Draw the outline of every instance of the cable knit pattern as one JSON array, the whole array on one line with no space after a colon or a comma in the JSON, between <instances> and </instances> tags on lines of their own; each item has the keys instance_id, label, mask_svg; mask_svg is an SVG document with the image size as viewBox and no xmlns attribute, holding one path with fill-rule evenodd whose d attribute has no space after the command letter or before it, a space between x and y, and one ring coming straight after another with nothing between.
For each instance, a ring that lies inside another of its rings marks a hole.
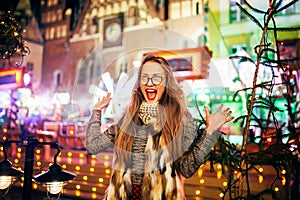
<instances>
[{"instance_id":1,"label":"cable knit pattern","mask_svg":"<svg viewBox=\"0 0 300 200\"><path fill-rule=\"evenodd\" d=\"M145 149L148 137L147 136L145 129L148 127L144 127L137 131L137 132L135 136L135 140L133 141L132 150L133 151L132 158L132 183L137 185L141 185L142 183L145 164L146 160Z\"/></svg>"}]
</instances>

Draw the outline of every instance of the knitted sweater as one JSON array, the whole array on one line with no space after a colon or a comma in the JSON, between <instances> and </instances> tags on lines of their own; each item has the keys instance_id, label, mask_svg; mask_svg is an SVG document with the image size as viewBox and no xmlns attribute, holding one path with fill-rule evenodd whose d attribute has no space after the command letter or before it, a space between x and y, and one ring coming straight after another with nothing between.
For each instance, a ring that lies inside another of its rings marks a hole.
<instances>
[{"instance_id":1,"label":"knitted sweater","mask_svg":"<svg viewBox=\"0 0 300 200\"><path fill-rule=\"evenodd\" d=\"M110 184L108 188L106 198L109 199L119 199L126 200L131 198L131 184L142 185L143 195L143 199L150 199L154 200L163 199L185 199L183 188L183 177L191 177L204 162L204 158L215 144L220 136L219 132L208 134L204 133L201 137L197 134L197 128L190 113L187 113L187 119L181 130L183 155L176 160L176 164L165 149L166 145L162 139L158 136L159 140L154 139L154 136L149 134L153 128L148 125L140 126L133 141L129 167L121 158L114 158L114 165ZM92 115L89 121L86 134L86 149L91 154L96 154L100 152L114 144L114 140L117 134L115 124L100 134L101 120L101 111L93 111ZM159 145L154 143L158 141Z\"/></svg>"}]
</instances>

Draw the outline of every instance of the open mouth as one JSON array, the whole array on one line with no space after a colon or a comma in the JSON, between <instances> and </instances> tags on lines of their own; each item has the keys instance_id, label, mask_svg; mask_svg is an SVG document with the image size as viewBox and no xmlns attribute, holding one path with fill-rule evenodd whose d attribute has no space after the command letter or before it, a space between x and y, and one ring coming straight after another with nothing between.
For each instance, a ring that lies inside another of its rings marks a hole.
<instances>
[{"instance_id":1,"label":"open mouth","mask_svg":"<svg viewBox=\"0 0 300 200\"><path fill-rule=\"evenodd\" d=\"M147 98L150 100L154 100L157 94L157 90L153 89L146 89L145 92L146 90Z\"/></svg>"}]
</instances>

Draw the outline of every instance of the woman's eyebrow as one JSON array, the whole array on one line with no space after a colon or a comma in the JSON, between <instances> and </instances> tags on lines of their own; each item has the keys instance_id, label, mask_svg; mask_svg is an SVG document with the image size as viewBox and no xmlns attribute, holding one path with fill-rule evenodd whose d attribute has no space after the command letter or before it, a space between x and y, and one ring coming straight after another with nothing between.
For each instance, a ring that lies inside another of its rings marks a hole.
<instances>
[{"instance_id":1,"label":"woman's eyebrow","mask_svg":"<svg viewBox=\"0 0 300 200\"><path fill-rule=\"evenodd\" d=\"M157 73L151 74L143 73L140 75L148 75L159 76L157 75L162 76L164 75L161 73Z\"/></svg>"}]
</instances>

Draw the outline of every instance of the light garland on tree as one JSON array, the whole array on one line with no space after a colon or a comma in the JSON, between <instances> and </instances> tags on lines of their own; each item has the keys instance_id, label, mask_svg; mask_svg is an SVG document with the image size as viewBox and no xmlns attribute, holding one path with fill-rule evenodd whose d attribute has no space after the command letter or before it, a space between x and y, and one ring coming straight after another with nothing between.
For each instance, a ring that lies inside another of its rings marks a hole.
<instances>
[{"instance_id":1,"label":"light garland on tree","mask_svg":"<svg viewBox=\"0 0 300 200\"><path fill-rule=\"evenodd\" d=\"M25 41L23 40L22 35L24 31L22 25L18 22L16 20L11 14L10 12L5 12L7 13L0 13L0 60L7 60L10 66L14 66L19 67L21 66L23 61L23 57L29 55L30 51L29 49L30 48L25 45Z\"/></svg>"}]
</instances>

